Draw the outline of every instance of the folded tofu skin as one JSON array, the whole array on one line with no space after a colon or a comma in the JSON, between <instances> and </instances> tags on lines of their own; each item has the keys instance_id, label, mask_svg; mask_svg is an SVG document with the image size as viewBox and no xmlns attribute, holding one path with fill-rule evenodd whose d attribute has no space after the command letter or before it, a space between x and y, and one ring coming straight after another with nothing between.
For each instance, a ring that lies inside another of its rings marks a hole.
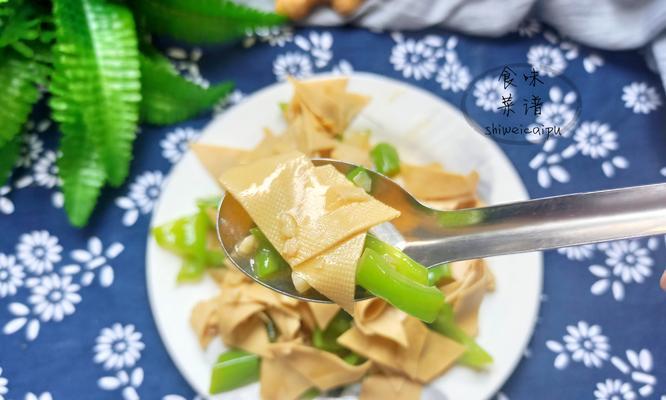
<instances>
[{"instance_id":1,"label":"folded tofu skin","mask_svg":"<svg viewBox=\"0 0 666 400\"><path fill-rule=\"evenodd\" d=\"M192 149L203 167L228 195L233 196L248 214L270 245L286 262L298 287L311 288L332 300L332 304L308 303L273 292L250 279L227 262L225 267L208 269L209 275L219 287L218 295L196 304L189 322L202 349L219 340L232 351L223 354L213 370L211 387L234 388L258 378L261 399L293 400L318 393L327 396L348 385L360 384L360 400L419 399L423 388L463 360L469 342L459 340L461 334L472 342L479 332L479 310L485 297L496 288L491 270L482 259L451 264L450 275L429 285L442 292L453 314L449 322L455 326L458 337L444 336L429 325L379 298L355 302L356 268L365 248L366 236L370 228L399 217L399 212L376 199L331 166L315 166L310 159L314 157L338 158L373 169L373 159L369 154L376 142L371 131L350 129L350 124L371 100L369 96L350 91L346 77L305 81L289 80L294 91L291 100L281 106L286 126L282 132L266 131L254 148L235 148L203 143L192 144ZM438 164L418 165L400 161L399 173L392 177L425 203L444 210L481 205L477 195L478 173L457 174ZM257 241L247 237L243 247L256 251ZM244 369L234 369L234 356L245 362ZM238 379L239 384L221 380Z\"/></svg>"}]
</instances>

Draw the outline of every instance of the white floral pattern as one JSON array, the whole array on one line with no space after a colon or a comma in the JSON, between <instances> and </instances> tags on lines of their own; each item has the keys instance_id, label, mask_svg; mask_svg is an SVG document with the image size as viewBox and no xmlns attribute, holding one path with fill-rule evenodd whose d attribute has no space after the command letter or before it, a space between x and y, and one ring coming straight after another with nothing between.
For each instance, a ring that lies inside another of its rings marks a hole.
<instances>
[{"instance_id":1,"label":"white floral pattern","mask_svg":"<svg viewBox=\"0 0 666 400\"><path fill-rule=\"evenodd\" d=\"M172 132L168 133L165 138L160 141L160 145L162 148L162 155L172 163L176 164L189 149L189 144L199 138L200 132L191 128L177 128Z\"/></svg>"},{"instance_id":2,"label":"white floral pattern","mask_svg":"<svg viewBox=\"0 0 666 400\"><path fill-rule=\"evenodd\" d=\"M141 356L141 352L145 346L141 340L142 336L141 332L136 331L134 325L129 324L124 326L119 323L115 323L112 327L103 328L96 340L96 344L94 348L95 354L94 363L102 363L105 369L109 370L113 369L117 370L134 366Z\"/></svg>"},{"instance_id":3,"label":"white floral pattern","mask_svg":"<svg viewBox=\"0 0 666 400\"><path fill-rule=\"evenodd\" d=\"M28 303L32 304L32 310L33 314L38 315L42 322L54 321L58 322L63 320L63 318L75 312L75 305L79 303L82 299L78 292L81 286L72 282L72 277L68 275L61 276L54 273L49 275L45 275L39 278L32 278L39 280L32 287L32 293L28 299Z\"/></svg>"},{"instance_id":4,"label":"white floral pattern","mask_svg":"<svg viewBox=\"0 0 666 400\"><path fill-rule=\"evenodd\" d=\"M5 396L8 392L8 379L3 376L2 377L3 370L1 366L0 369L0 400L5 400L4 394Z\"/></svg>"},{"instance_id":5,"label":"white floral pattern","mask_svg":"<svg viewBox=\"0 0 666 400\"><path fill-rule=\"evenodd\" d=\"M580 321L575 325L570 325L566 327L568 333L562 337L563 343L552 340L546 342L547 348L557 354L554 363L555 368L560 369L565 369L569 364L570 360L577 362L582 362L586 367L591 368L593 367L600 368L604 361L608 360L609 356L610 345L607 337L602 334L602 328L598 325L590 325L585 321Z\"/></svg>"},{"instance_id":6,"label":"white floral pattern","mask_svg":"<svg viewBox=\"0 0 666 400\"><path fill-rule=\"evenodd\" d=\"M141 367L133 369L130 374L124 370L118 371L115 375L102 377L98 381L98 385L102 390L112 391L121 390L121 393L123 400L139 400L140 398L137 392L137 388L139 388L143 382L144 376L144 371Z\"/></svg>"},{"instance_id":7,"label":"white floral pattern","mask_svg":"<svg viewBox=\"0 0 666 400\"><path fill-rule=\"evenodd\" d=\"M650 86L644 82L634 82L629 85L623 87L623 91L622 100L624 101L625 107L632 109L634 113L647 114L657 109L662 104L660 96L655 88Z\"/></svg>"},{"instance_id":8,"label":"white floral pattern","mask_svg":"<svg viewBox=\"0 0 666 400\"><path fill-rule=\"evenodd\" d=\"M16 263L16 258L12 255L6 255L0 252L0 298L3 298L15 295L17 291L24 283L25 274L22 265Z\"/></svg>"},{"instance_id":9,"label":"white floral pattern","mask_svg":"<svg viewBox=\"0 0 666 400\"><path fill-rule=\"evenodd\" d=\"M301 49L309 53L314 60L314 63L317 68L322 68L326 67L333 57L332 47L333 43L333 38L331 34L325 31L320 33L314 31L305 36L298 35L294 39L294 43Z\"/></svg>"},{"instance_id":10,"label":"white floral pattern","mask_svg":"<svg viewBox=\"0 0 666 400\"><path fill-rule=\"evenodd\" d=\"M63 272L70 275L76 274L82 271L80 281L83 286L89 286L93 281L97 273L98 274L99 284L103 287L108 287L114 282L114 272L113 267L109 265L109 261L115 259L124 250L124 246L118 242L114 242L105 250L101 241L98 237L93 236L88 241L87 249L79 249L71 252L71 257L74 261L83 265L82 267L77 264L71 264L63 267Z\"/></svg>"},{"instance_id":11,"label":"white floral pattern","mask_svg":"<svg viewBox=\"0 0 666 400\"><path fill-rule=\"evenodd\" d=\"M636 399L636 395L630 383L623 382L618 379L610 380L612 379L607 379L603 382L597 383L596 388L593 393L596 400L632 400Z\"/></svg>"},{"instance_id":12,"label":"white floral pattern","mask_svg":"<svg viewBox=\"0 0 666 400\"><path fill-rule=\"evenodd\" d=\"M6 185L4 186L0 186L0 213L8 215L13 213L15 209L14 203L12 201L8 196L11 192L11 187Z\"/></svg>"},{"instance_id":13,"label":"white floral pattern","mask_svg":"<svg viewBox=\"0 0 666 400\"><path fill-rule=\"evenodd\" d=\"M33 168L34 180L37 185L48 188L53 188L61 185L61 181L58 175L58 168L56 164L57 158L58 158L57 153L51 150L46 150L35 164Z\"/></svg>"},{"instance_id":14,"label":"white floral pattern","mask_svg":"<svg viewBox=\"0 0 666 400\"><path fill-rule=\"evenodd\" d=\"M609 153L618 149L617 138L617 134L610 130L610 125L594 121L592 122L583 122L576 131L573 138L577 149L584 155L595 159L607 157Z\"/></svg>"},{"instance_id":15,"label":"white floral pattern","mask_svg":"<svg viewBox=\"0 0 666 400\"><path fill-rule=\"evenodd\" d=\"M429 79L434 75L437 70L438 59L444 56L444 50L432 46L432 38L425 38L421 40L406 38L400 33L393 33L392 37L396 43L391 51L390 61L396 71L401 72L404 78L412 78L416 80ZM435 39L435 44L439 43Z\"/></svg>"},{"instance_id":16,"label":"white floral pattern","mask_svg":"<svg viewBox=\"0 0 666 400\"><path fill-rule=\"evenodd\" d=\"M448 52L447 57L447 61L438 69L436 80L440 85L443 90L450 90L454 92L458 92L466 89L471 81L471 75L468 68L462 65L455 56L450 56Z\"/></svg>"},{"instance_id":17,"label":"white floral pattern","mask_svg":"<svg viewBox=\"0 0 666 400\"><path fill-rule=\"evenodd\" d=\"M21 151L18 159L16 163L16 167L30 167L35 161L39 159L44 147L43 141L39 138L37 134L32 133L28 133L23 135L22 140Z\"/></svg>"},{"instance_id":18,"label":"white floral pattern","mask_svg":"<svg viewBox=\"0 0 666 400\"><path fill-rule=\"evenodd\" d=\"M21 235L19 243L16 248L18 260L33 274L39 275L53 270L53 266L61 260L61 256L62 248L57 237L53 236L45 229L40 231L35 231Z\"/></svg>"},{"instance_id":19,"label":"white floral pattern","mask_svg":"<svg viewBox=\"0 0 666 400\"><path fill-rule=\"evenodd\" d=\"M502 83L497 78L489 76L479 80L474 84L473 95L475 98L475 104L485 111L490 111L495 113L499 112L502 102L502 98L509 98L509 96L515 98L514 94L515 94L511 87L504 88Z\"/></svg>"},{"instance_id":20,"label":"white floral pattern","mask_svg":"<svg viewBox=\"0 0 666 400\"><path fill-rule=\"evenodd\" d=\"M537 171L537 180L540 186L546 188L550 187L553 181L564 183L568 182L570 179L570 175L564 167L560 165L562 159L561 155L555 152L558 140L554 137L549 137L544 143L541 150L528 164L530 168Z\"/></svg>"},{"instance_id":21,"label":"white floral pattern","mask_svg":"<svg viewBox=\"0 0 666 400\"><path fill-rule=\"evenodd\" d=\"M312 62L307 54L300 52L290 52L280 55L276 58L273 64L273 73L278 81L285 81L288 77L301 78L305 78L311 76L313 72Z\"/></svg>"},{"instance_id":22,"label":"white floral pattern","mask_svg":"<svg viewBox=\"0 0 666 400\"><path fill-rule=\"evenodd\" d=\"M551 77L561 75L567 66L567 61L559 48L546 45L537 45L530 47L530 48L527 54L527 61L541 74Z\"/></svg>"},{"instance_id":23,"label":"white floral pattern","mask_svg":"<svg viewBox=\"0 0 666 400\"><path fill-rule=\"evenodd\" d=\"M53 400L52 396L49 392L45 392L38 395L31 392L30 392L25 395L25 396L24 400Z\"/></svg>"},{"instance_id":24,"label":"white floral pattern","mask_svg":"<svg viewBox=\"0 0 666 400\"><path fill-rule=\"evenodd\" d=\"M544 103L542 109L541 114L536 118L536 122L544 126L554 126L560 128L563 136L568 137L572 128L575 124L576 120L576 113L574 107L577 101L577 94L573 91L567 92L565 95L559 86L552 86L549 91L549 101Z\"/></svg>"},{"instance_id":25,"label":"white floral pattern","mask_svg":"<svg viewBox=\"0 0 666 400\"><path fill-rule=\"evenodd\" d=\"M644 397L650 396L654 392L654 388L657 383L657 378L653 372L654 367L654 363L652 355L650 351L646 349L635 351L630 349L625 352L626 357L626 361L619 357L615 356L611 357L611 363L621 372L626 375L630 376L634 383L640 386L638 390L639 394Z\"/></svg>"},{"instance_id":26,"label":"white floral pattern","mask_svg":"<svg viewBox=\"0 0 666 400\"><path fill-rule=\"evenodd\" d=\"M266 43L271 46L284 47L285 45L293 40L293 29L289 26L276 26L274 27L259 27L247 35L243 42L244 47L250 47L256 44L257 42Z\"/></svg>"},{"instance_id":27,"label":"white floral pattern","mask_svg":"<svg viewBox=\"0 0 666 400\"><path fill-rule=\"evenodd\" d=\"M199 62L201 59L203 54L201 49L197 47L188 50L178 47L172 47L167 49L167 55L170 59L175 69L183 75L188 80L202 87L206 88L210 86L210 82L202 76L199 69Z\"/></svg>"},{"instance_id":28,"label":"white floral pattern","mask_svg":"<svg viewBox=\"0 0 666 400\"><path fill-rule=\"evenodd\" d=\"M152 210L155 203L161 193L163 181L163 175L161 171L147 171L136 177L134 181L129 187L129 192L127 196L122 196L116 199L116 205L125 211L122 222L125 226L131 226L135 224L140 214L149 214Z\"/></svg>"},{"instance_id":29,"label":"white floral pattern","mask_svg":"<svg viewBox=\"0 0 666 400\"><path fill-rule=\"evenodd\" d=\"M591 258L594 254L596 246L591 244L585 244L587 245L574 246L561 248L557 249L557 252L564 255L571 260L583 260Z\"/></svg>"}]
</instances>

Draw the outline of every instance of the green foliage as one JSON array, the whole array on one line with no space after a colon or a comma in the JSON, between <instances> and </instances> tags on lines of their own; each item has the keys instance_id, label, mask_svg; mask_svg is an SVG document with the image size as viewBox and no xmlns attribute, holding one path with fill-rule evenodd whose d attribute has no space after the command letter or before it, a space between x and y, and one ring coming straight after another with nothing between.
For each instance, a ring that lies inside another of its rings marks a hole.
<instances>
[{"instance_id":1,"label":"green foliage","mask_svg":"<svg viewBox=\"0 0 666 400\"><path fill-rule=\"evenodd\" d=\"M283 24L287 19L283 16L273 13L262 12L233 2L229 0L136 0L132 2L150 31L193 43L218 43L239 37L257 28L274 26Z\"/></svg>"},{"instance_id":2,"label":"green foliage","mask_svg":"<svg viewBox=\"0 0 666 400\"><path fill-rule=\"evenodd\" d=\"M4 185L7 180L10 176L14 165L15 164L19 154L21 142L21 136L17 135L11 140L0 147L0 186Z\"/></svg>"},{"instance_id":3,"label":"green foliage","mask_svg":"<svg viewBox=\"0 0 666 400\"><path fill-rule=\"evenodd\" d=\"M141 89L142 93L141 112L142 121L154 124L173 124L190 118L213 106L227 96L233 88L233 83L226 82L205 88L191 82L179 75L166 58L159 54L147 55L141 54L140 58L141 64Z\"/></svg>"},{"instance_id":4,"label":"green foliage","mask_svg":"<svg viewBox=\"0 0 666 400\"><path fill-rule=\"evenodd\" d=\"M53 2L56 28L56 42L54 52L54 71L51 84L52 97L50 103L54 120L59 122L63 137L61 143L62 157L59 164L63 185L66 210L73 224L80 226L86 223L105 180L114 185L120 185L127 176L132 154L132 144L136 135L140 94L140 81L137 42L132 14L122 5L101 0L57 0Z\"/></svg>"},{"instance_id":5,"label":"green foliage","mask_svg":"<svg viewBox=\"0 0 666 400\"><path fill-rule=\"evenodd\" d=\"M38 86L46 83L48 68L34 60L26 58L11 50L0 52L0 88L4 89L0 99L0 148L19 134L31 111L33 105L40 97Z\"/></svg>"},{"instance_id":6,"label":"green foliage","mask_svg":"<svg viewBox=\"0 0 666 400\"><path fill-rule=\"evenodd\" d=\"M50 25L51 17L41 8L33 2L29 2L24 0L13 0L7 4L0 6L0 48L10 47L19 53L27 57L32 57L34 53L30 42L36 41L45 42L50 42L53 38Z\"/></svg>"}]
</instances>

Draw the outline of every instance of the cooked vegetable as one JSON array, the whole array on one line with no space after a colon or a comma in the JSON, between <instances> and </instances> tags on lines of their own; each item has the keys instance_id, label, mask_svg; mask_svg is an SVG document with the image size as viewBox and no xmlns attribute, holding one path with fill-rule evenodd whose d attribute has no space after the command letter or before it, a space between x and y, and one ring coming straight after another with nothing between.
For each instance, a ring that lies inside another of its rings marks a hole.
<instances>
[{"instance_id":1,"label":"cooked vegetable","mask_svg":"<svg viewBox=\"0 0 666 400\"><path fill-rule=\"evenodd\" d=\"M430 328L443 335L448 337L465 346L466 350L458 361L463 364L478 369L482 368L493 362L492 357L480 346L476 342L473 338L466 334L455 322L453 308L449 303L445 303L435 320L430 324Z\"/></svg>"},{"instance_id":2,"label":"cooked vegetable","mask_svg":"<svg viewBox=\"0 0 666 400\"><path fill-rule=\"evenodd\" d=\"M337 338L351 327L351 317L347 313L340 311L330 322L324 330L317 328L313 331L312 340L314 347L340 355L346 355L350 352L346 348L337 343Z\"/></svg>"},{"instance_id":3,"label":"cooked vegetable","mask_svg":"<svg viewBox=\"0 0 666 400\"><path fill-rule=\"evenodd\" d=\"M288 267L288 265L279 253L268 240L260 229L256 228L251 228L250 231L259 244L256 252L253 258L253 266L256 276L263 279L273 274Z\"/></svg>"},{"instance_id":4,"label":"cooked vegetable","mask_svg":"<svg viewBox=\"0 0 666 400\"><path fill-rule=\"evenodd\" d=\"M388 263L400 273L417 283L424 285L429 285L429 273L427 268L421 264L415 261L398 249L376 238L375 236L368 234L366 237L365 247L373 250L384 257Z\"/></svg>"},{"instance_id":5,"label":"cooked vegetable","mask_svg":"<svg viewBox=\"0 0 666 400\"><path fill-rule=\"evenodd\" d=\"M259 380L260 358L258 355L239 350L234 349L221 354L212 369L211 380L209 391L211 394L215 394L235 389L253 382Z\"/></svg>"},{"instance_id":6,"label":"cooked vegetable","mask_svg":"<svg viewBox=\"0 0 666 400\"><path fill-rule=\"evenodd\" d=\"M376 170L380 173L390 177L396 174L400 171L400 160L396 149L393 145L386 143L379 143L370 150L370 155Z\"/></svg>"},{"instance_id":7,"label":"cooked vegetable","mask_svg":"<svg viewBox=\"0 0 666 400\"><path fill-rule=\"evenodd\" d=\"M428 284L432 286L436 285L444 279L451 278L452 274L450 264L444 263L428 268Z\"/></svg>"},{"instance_id":8,"label":"cooked vegetable","mask_svg":"<svg viewBox=\"0 0 666 400\"><path fill-rule=\"evenodd\" d=\"M370 193L372 188L372 180L365 168L360 166L353 169L345 176L357 186L362 188L368 193Z\"/></svg>"},{"instance_id":9,"label":"cooked vegetable","mask_svg":"<svg viewBox=\"0 0 666 400\"><path fill-rule=\"evenodd\" d=\"M374 295L383 299L397 308L423 321L432 322L437 316L444 303L444 295L436 288L416 282L394 269L381 254L369 248L365 248L358 265L356 278L357 284L366 289Z\"/></svg>"}]
</instances>

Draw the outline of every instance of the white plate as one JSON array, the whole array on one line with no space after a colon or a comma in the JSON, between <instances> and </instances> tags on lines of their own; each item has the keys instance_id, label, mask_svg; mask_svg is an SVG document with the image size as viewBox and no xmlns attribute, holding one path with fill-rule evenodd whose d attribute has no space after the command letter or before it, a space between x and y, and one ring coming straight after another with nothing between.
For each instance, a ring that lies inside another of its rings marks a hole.
<instances>
[{"instance_id":1,"label":"white plate","mask_svg":"<svg viewBox=\"0 0 666 400\"><path fill-rule=\"evenodd\" d=\"M372 101L354 123L354 127L372 129L374 139L390 141L398 146L401 156L408 161L422 163L437 160L450 170L464 172L474 169L479 170L481 196L490 204L528 199L528 195L518 175L498 146L472 129L458 110L431 94L403 83L372 74L354 74L350 79L350 90L372 96ZM486 399L493 395L507 379L519 361L531 335L539 308L542 279L542 258L540 252L491 258L489 264L497 278L497 290L484 300L480 313L480 330L479 343L491 353L495 361L488 371L479 373L462 367L455 367L431 384L424 392L423 399ZM180 371L197 392L206 397L212 363L224 348L218 339L206 352L201 350L189 324L190 311L196 302L215 296L217 289L210 279L195 285L176 286L175 280L180 264L178 258L159 248L153 239L149 237L146 262L148 293L157 327L171 357ZM277 104L291 98L291 89L288 83L278 83L259 91L212 121L205 130L200 141L244 148L252 148L262 138L262 128L269 127L279 133L285 127ZM151 222L153 226L195 211L195 199L219 193L218 187L190 152L172 169ZM255 384L223 395L212 396L213 399L255 399L259 397L259 385Z\"/></svg>"}]
</instances>

